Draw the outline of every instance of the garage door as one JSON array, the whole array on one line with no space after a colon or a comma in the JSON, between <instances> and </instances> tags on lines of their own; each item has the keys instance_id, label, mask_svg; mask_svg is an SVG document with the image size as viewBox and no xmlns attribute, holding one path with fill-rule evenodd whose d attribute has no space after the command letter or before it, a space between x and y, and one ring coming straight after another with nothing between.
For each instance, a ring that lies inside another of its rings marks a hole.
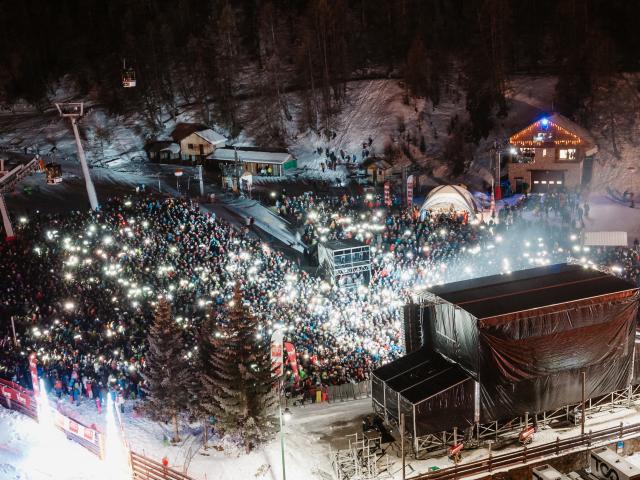
<instances>
[{"instance_id":1,"label":"garage door","mask_svg":"<svg viewBox=\"0 0 640 480\"><path fill-rule=\"evenodd\" d=\"M532 181L531 190L532 193L544 193L560 189L564 184L564 171L544 170L535 170L530 172Z\"/></svg>"}]
</instances>

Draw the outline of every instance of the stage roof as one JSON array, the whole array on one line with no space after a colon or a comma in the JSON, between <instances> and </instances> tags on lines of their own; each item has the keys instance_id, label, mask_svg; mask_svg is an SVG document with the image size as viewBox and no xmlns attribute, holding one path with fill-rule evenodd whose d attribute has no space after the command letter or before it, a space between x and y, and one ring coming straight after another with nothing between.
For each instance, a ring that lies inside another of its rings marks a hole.
<instances>
[{"instance_id":1,"label":"stage roof","mask_svg":"<svg viewBox=\"0 0 640 480\"><path fill-rule=\"evenodd\" d=\"M395 392L399 392L403 398L414 404L419 403L456 385L463 381L473 379L459 365L448 361L438 353L434 352L430 354L423 348L379 368L374 371L374 375Z\"/></svg>"},{"instance_id":2,"label":"stage roof","mask_svg":"<svg viewBox=\"0 0 640 480\"><path fill-rule=\"evenodd\" d=\"M635 290L634 285L620 278L592 269L587 269L578 265L559 264L518 271L507 274L490 276L446 284L429 289L430 292L448 302L458 306L477 318L488 318L537 308L550 306L610 294Z\"/></svg>"},{"instance_id":3,"label":"stage roof","mask_svg":"<svg viewBox=\"0 0 640 480\"><path fill-rule=\"evenodd\" d=\"M321 243L330 250L336 251L349 249L361 247L366 247L367 245L363 242L353 239L343 239L339 240L331 240Z\"/></svg>"}]
</instances>

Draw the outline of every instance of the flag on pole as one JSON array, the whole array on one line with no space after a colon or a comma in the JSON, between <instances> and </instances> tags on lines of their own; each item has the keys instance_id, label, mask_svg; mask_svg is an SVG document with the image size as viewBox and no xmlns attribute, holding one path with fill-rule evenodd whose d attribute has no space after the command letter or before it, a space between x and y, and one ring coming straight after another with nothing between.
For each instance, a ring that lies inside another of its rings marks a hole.
<instances>
[{"instance_id":1,"label":"flag on pole","mask_svg":"<svg viewBox=\"0 0 640 480\"><path fill-rule=\"evenodd\" d=\"M390 207L392 204L390 188L390 183L391 182L387 181L384 184L384 202L387 207Z\"/></svg>"},{"instance_id":2,"label":"flag on pole","mask_svg":"<svg viewBox=\"0 0 640 480\"><path fill-rule=\"evenodd\" d=\"M271 357L272 375L276 377L281 377L283 374L283 334L282 330L277 330L272 333L271 339Z\"/></svg>"},{"instance_id":3,"label":"flag on pole","mask_svg":"<svg viewBox=\"0 0 640 480\"><path fill-rule=\"evenodd\" d=\"M36 352L29 354L29 367L31 375L34 395L37 399L39 395L39 382L37 368Z\"/></svg>"},{"instance_id":4,"label":"flag on pole","mask_svg":"<svg viewBox=\"0 0 640 480\"><path fill-rule=\"evenodd\" d=\"M413 175L409 175L407 178L406 189L406 198L407 208L412 208L413 204L413 197L414 179Z\"/></svg>"},{"instance_id":5,"label":"flag on pole","mask_svg":"<svg viewBox=\"0 0 640 480\"><path fill-rule=\"evenodd\" d=\"M295 378L296 384L299 380L299 373L296 354L294 345L288 342L284 342L284 346L287 353L289 364L294 375L294 380Z\"/></svg>"}]
</instances>

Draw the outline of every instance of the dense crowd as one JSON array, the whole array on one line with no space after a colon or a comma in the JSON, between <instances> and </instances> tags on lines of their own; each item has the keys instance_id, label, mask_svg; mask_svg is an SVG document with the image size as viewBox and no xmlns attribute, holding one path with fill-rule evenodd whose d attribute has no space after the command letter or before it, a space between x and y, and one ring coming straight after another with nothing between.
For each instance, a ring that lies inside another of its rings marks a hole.
<instances>
[{"instance_id":1,"label":"dense crowd","mask_svg":"<svg viewBox=\"0 0 640 480\"><path fill-rule=\"evenodd\" d=\"M372 368L400 355L400 306L413 292L444 282L564 261L571 255L603 266L638 283L640 277L638 249L588 250L579 245L580 225L585 208L577 195L565 194L531 197L502 209L495 220L482 221L454 211L428 215L416 208L390 211L376 195L322 197L307 195L278 198L276 207L282 215L297 218L306 244L333 239L357 239L371 245L372 275L369 287L346 288L344 279L336 285L306 272L270 246L252 238L246 230L238 231L186 200L160 200L148 197L109 201L97 212L52 216L37 214L21 222L17 242L0 244L0 304L5 318L14 317L16 340L6 321L0 332L0 374L29 386L26 357L30 351L38 351L40 374L58 396L68 395L76 401L84 397L95 398L98 408L108 389L119 390L123 399L140 397L146 334L159 295L167 296L173 305L175 320L183 326L187 357L196 354L197 331L207 316L222 314L239 282L246 302L261 320L261 337L268 338L276 327L285 330L285 340L294 343L300 368L298 377L288 372L287 388L308 390L323 385L335 385L366 380Z\"/></svg>"}]
</instances>

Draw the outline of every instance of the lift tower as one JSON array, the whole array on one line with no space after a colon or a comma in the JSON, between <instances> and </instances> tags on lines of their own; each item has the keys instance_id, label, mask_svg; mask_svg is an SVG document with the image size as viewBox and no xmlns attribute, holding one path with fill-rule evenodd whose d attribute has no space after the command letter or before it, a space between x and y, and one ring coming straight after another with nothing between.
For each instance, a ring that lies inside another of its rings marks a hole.
<instances>
[{"instance_id":1,"label":"lift tower","mask_svg":"<svg viewBox=\"0 0 640 480\"><path fill-rule=\"evenodd\" d=\"M90 174L78 130L77 123L78 118L83 117L83 103L55 103L61 117L70 119L75 138L79 161L81 166L92 211L93 210L98 210L99 206L96 193L95 188L91 179Z\"/></svg>"}]
</instances>

